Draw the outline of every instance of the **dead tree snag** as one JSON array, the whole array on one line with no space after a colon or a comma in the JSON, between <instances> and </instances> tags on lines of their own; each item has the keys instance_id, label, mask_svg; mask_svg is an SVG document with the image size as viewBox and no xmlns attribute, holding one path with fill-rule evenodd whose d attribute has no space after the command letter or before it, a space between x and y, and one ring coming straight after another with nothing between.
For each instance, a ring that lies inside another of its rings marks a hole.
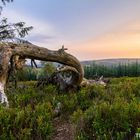
<instances>
[{"instance_id":1,"label":"dead tree snag","mask_svg":"<svg viewBox=\"0 0 140 140\"><path fill-rule=\"evenodd\" d=\"M6 96L4 90L8 76L8 74L10 66L9 67L10 63L13 63L11 66L14 65L16 69L18 69L22 67L25 61L25 58L27 58L32 60L37 59L35 60L49 61L56 62L69 66L69 68L67 68L67 70L71 70L75 75L72 81L71 80L71 85L79 86L83 79L83 69L79 61L73 56L65 52L66 49L63 47L57 51L47 50L49 49L41 47L31 44L20 44L8 43L6 44L0 44L0 98L2 103L4 103L5 102L8 106L8 101ZM66 69L65 67L65 70L62 71L66 71Z\"/></svg>"}]
</instances>

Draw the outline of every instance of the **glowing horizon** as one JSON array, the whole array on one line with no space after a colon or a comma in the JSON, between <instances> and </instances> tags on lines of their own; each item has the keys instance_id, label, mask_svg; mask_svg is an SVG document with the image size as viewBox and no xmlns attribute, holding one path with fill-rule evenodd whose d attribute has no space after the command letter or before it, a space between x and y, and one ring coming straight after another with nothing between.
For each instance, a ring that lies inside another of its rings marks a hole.
<instances>
[{"instance_id":1,"label":"glowing horizon","mask_svg":"<svg viewBox=\"0 0 140 140\"><path fill-rule=\"evenodd\" d=\"M78 52L78 50L83 53L83 57L82 60L99 59L118 58L140 58L140 23L139 25L140 21L135 21L137 22L131 22L126 24L128 25L123 25L123 26L104 34L104 35L98 37L84 42L82 43L76 44L76 47L74 48L72 53L74 53L77 55L79 55L74 52ZM84 54L88 54L88 57L84 56Z\"/></svg>"}]
</instances>

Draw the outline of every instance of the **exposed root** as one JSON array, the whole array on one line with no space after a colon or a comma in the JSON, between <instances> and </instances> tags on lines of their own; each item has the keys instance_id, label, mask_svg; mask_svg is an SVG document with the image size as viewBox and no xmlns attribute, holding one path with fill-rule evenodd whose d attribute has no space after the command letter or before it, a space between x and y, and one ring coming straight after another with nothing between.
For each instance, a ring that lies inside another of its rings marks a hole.
<instances>
[{"instance_id":1,"label":"exposed root","mask_svg":"<svg viewBox=\"0 0 140 140\"><path fill-rule=\"evenodd\" d=\"M76 85L75 81L77 81L78 76L78 72L75 68L68 66L64 66L62 67L58 70L54 72L51 76L38 82L37 85L38 86L42 86L43 84L43 86L51 83L52 84L57 85L57 86L59 89L59 91L68 91L75 90L77 89L77 85Z\"/></svg>"}]
</instances>

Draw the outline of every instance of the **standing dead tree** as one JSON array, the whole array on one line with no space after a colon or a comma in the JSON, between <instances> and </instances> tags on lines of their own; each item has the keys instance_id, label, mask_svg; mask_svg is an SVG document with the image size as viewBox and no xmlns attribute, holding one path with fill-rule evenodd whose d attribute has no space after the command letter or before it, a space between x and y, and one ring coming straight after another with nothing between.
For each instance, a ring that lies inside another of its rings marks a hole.
<instances>
[{"instance_id":1,"label":"standing dead tree","mask_svg":"<svg viewBox=\"0 0 140 140\"><path fill-rule=\"evenodd\" d=\"M33 60L36 59L36 60L49 61L56 62L69 66L69 69L68 67L64 70L64 69L61 71L66 71L68 70L72 71L74 75L69 85L72 85L79 86L83 79L83 69L79 61L73 56L65 52L65 48L63 47L57 51L47 50L49 49L41 47L31 44L26 44L28 43L23 44L7 43L3 43L1 44L0 45L0 97L1 103L6 103L7 107L8 105L8 100L6 95L4 91L5 90L6 82L10 73L10 70L15 69L13 68L18 69L22 67L24 63L26 58Z\"/></svg>"}]
</instances>

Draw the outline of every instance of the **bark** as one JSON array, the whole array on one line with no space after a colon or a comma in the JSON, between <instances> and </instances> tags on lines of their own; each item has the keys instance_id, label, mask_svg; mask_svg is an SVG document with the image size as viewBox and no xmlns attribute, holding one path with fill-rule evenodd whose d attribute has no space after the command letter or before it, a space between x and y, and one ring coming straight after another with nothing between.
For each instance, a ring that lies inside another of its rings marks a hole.
<instances>
[{"instance_id":1,"label":"bark","mask_svg":"<svg viewBox=\"0 0 140 140\"><path fill-rule=\"evenodd\" d=\"M4 91L6 82L7 80L9 67L9 63L12 55L12 51L11 51L12 49L11 48L4 45L3 45L1 46L0 47L0 97L1 103L6 103L7 107L9 105L8 102L7 96L6 95Z\"/></svg>"},{"instance_id":2,"label":"bark","mask_svg":"<svg viewBox=\"0 0 140 140\"><path fill-rule=\"evenodd\" d=\"M50 50L46 48L41 47L31 44L20 44L8 43L6 44L0 44L0 88L1 98L1 102L3 102L3 101L8 103L6 96L4 97L1 95L5 95L4 90L3 90L5 86L8 75L8 67L11 60L15 56L19 56L20 58L20 60L24 60L26 58L33 60L33 59L47 61L58 62L65 65L72 67L73 71L75 74L76 75L74 79L71 84L76 85L74 86L79 86L83 79L83 75L84 75L83 69L79 61L73 56L65 52L66 49L63 47L57 51Z\"/></svg>"}]
</instances>

